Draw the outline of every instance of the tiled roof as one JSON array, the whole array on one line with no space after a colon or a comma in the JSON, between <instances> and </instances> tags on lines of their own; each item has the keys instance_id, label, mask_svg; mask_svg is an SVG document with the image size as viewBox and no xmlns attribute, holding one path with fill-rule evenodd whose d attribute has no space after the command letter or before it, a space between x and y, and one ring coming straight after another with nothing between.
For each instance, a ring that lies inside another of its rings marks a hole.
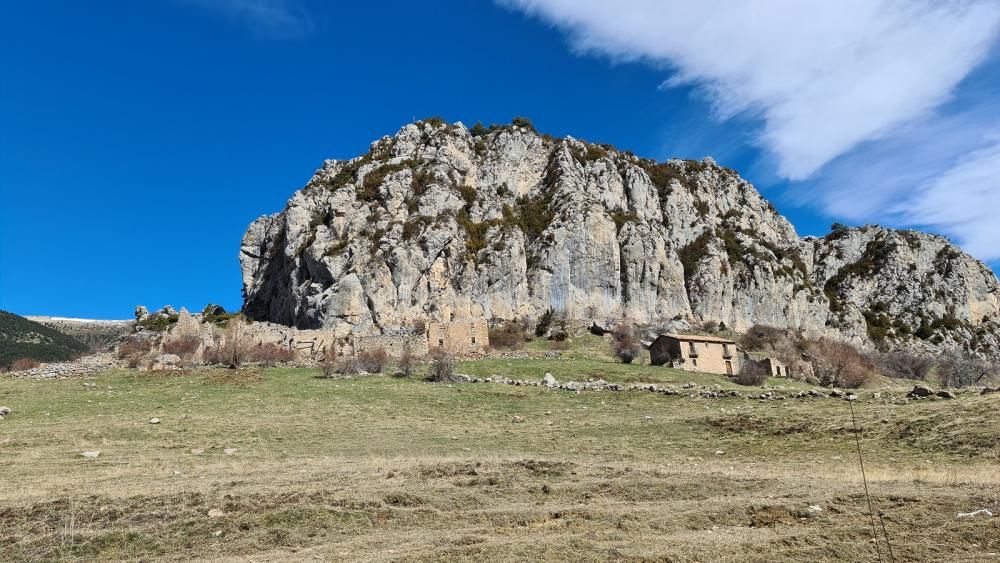
<instances>
[{"instance_id":1,"label":"tiled roof","mask_svg":"<svg viewBox=\"0 0 1000 563\"><path fill-rule=\"evenodd\" d=\"M670 333L662 333L658 336L662 336L684 341L711 342L716 343L737 344L734 340L718 337L699 335L685 335Z\"/></svg>"}]
</instances>

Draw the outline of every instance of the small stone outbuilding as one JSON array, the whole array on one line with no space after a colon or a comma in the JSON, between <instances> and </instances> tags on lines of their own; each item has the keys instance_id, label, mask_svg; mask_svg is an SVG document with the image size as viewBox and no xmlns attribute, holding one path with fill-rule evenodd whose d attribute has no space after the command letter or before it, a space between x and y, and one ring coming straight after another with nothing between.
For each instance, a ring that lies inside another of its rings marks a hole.
<instances>
[{"instance_id":1,"label":"small stone outbuilding","mask_svg":"<svg viewBox=\"0 0 1000 563\"><path fill-rule=\"evenodd\" d=\"M736 341L712 336L669 334L659 334L649 346L650 360L653 365L666 365L683 370L730 375L739 372L740 365Z\"/></svg>"},{"instance_id":2,"label":"small stone outbuilding","mask_svg":"<svg viewBox=\"0 0 1000 563\"><path fill-rule=\"evenodd\" d=\"M442 348L449 352L461 355L485 350L489 344L489 336L487 322L482 318L473 318L469 319L457 319L446 322L434 321L428 321L426 325L427 347L429 352Z\"/></svg>"},{"instance_id":3,"label":"small stone outbuilding","mask_svg":"<svg viewBox=\"0 0 1000 563\"><path fill-rule=\"evenodd\" d=\"M774 358L770 357L766 357L759 362L764 368L768 370L768 375L774 377L789 377L790 373L788 367Z\"/></svg>"}]
</instances>

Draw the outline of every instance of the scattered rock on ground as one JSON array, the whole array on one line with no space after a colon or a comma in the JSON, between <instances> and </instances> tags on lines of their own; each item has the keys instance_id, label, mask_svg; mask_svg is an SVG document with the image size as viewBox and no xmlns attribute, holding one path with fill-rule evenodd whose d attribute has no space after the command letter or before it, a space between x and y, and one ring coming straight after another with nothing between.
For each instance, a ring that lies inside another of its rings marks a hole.
<instances>
[{"instance_id":1,"label":"scattered rock on ground","mask_svg":"<svg viewBox=\"0 0 1000 563\"><path fill-rule=\"evenodd\" d=\"M100 455L100 451L83 451L81 455L86 458L92 459L96 458Z\"/></svg>"},{"instance_id":2,"label":"scattered rock on ground","mask_svg":"<svg viewBox=\"0 0 1000 563\"><path fill-rule=\"evenodd\" d=\"M525 420L522 416L516 415L512 417L512 423L521 423Z\"/></svg>"},{"instance_id":3,"label":"scattered rock on ground","mask_svg":"<svg viewBox=\"0 0 1000 563\"><path fill-rule=\"evenodd\" d=\"M5 416L11 413L12 412L10 408L5 406L0 406L0 416Z\"/></svg>"},{"instance_id":4,"label":"scattered rock on ground","mask_svg":"<svg viewBox=\"0 0 1000 563\"><path fill-rule=\"evenodd\" d=\"M908 397L913 398L921 398L931 396L936 392L934 390L926 386L922 385L916 385L907 395Z\"/></svg>"},{"instance_id":5,"label":"scattered rock on ground","mask_svg":"<svg viewBox=\"0 0 1000 563\"><path fill-rule=\"evenodd\" d=\"M208 513L208 517L211 518L220 518L225 516L225 512L219 509L211 509Z\"/></svg>"},{"instance_id":6,"label":"scattered rock on ground","mask_svg":"<svg viewBox=\"0 0 1000 563\"><path fill-rule=\"evenodd\" d=\"M544 377L541 383L547 387L553 387L557 385L557 381L551 373L545 373Z\"/></svg>"},{"instance_id":7,"label":"scattered rock on ground","mask_svg":"<svg viewBox=\"0 0 1000 563\"><path fill-rule=\"evenodd\" d=\"M937 396L944 399L954 399L956 396L953 392L945 390L941 390L936 393Z\"/></svg>"},{"instance_id":8,"label":"scattered rock on ground","mask_svg":"<svg viewBox=\"0 0 1000 563\"><path fill-rule=\"evenodd\" d=\"M160 423L160 419L156 418L151 418L149 421L149 423L155 425Z\"/></svg>"},{"instance_id":9,"label":"scattered rock on ground","mask_svg":"<svg viewBox=\"0 0 1000 563\"><path fill-rule=\"evenodd\" d=\"M235 448L227 448L222 451L226 455L233 455L239 451Z\"/></svg>"}]
</instances>

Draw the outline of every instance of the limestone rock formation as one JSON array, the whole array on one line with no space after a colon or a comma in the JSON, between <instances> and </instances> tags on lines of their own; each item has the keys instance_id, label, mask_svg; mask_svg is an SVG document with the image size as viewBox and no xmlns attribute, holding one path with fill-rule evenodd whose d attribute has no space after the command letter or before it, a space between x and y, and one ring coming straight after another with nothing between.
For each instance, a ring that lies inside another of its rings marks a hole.
<instances>
[{"instance_id":1,"label":"limestone rock formation","mask_svg":"<svg viewBox=\"0 0 1000 563\"><path fill-rule=\"evenodd\" d=\"M578 319L607 319L624 315L635 322L654 323L672 319L717 320L738 331L758 322L834 336L868 346L965 347L982 352L998 349L998 280L988 268L938 236L871 226L837 230L822 238L801 238L748 181L710 159L654 162L608 146L537 134L528 124L486 128L429 120L408 125L372 144L368 153L348 161L326 161L304 188L293 195L282 212L254 220L243 238L241 252L245 313L252 318L305 328L332 328L342 335L379 333L431 317L448 319L484 315L489 318L536 317L550 307Z\"/></svg>"}]
</instances>

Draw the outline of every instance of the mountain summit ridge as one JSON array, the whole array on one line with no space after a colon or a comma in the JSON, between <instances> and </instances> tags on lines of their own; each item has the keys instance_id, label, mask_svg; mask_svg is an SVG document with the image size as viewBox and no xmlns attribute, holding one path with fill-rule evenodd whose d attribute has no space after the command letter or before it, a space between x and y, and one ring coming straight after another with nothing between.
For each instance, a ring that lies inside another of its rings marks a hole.
<instances>
[{"instance_id":1,"label":"mountain summit ridge","mask_svg":"<svg viewBox=\"0 0 1000 563\"><path fill-rule=\"evenodd\" d=\"M326 327L344 335L382 332L430 317L482 316L507 319L538 316L549 307L583 319L625 316L641 324L678 318L722 321L737 331L758 323L792 328L872 346L932 349L957 348L992 356L1000 343L1000 283L991 270L938 235L872 226L837 228L824 237L801 237L749 182L712 159L653 161L604 145L538 134L526 119L501 127L467 127L432 119L408 125L372 143L368 153L350 160L327 160L281 212L254 220L244 236L240 250L245 312L251 318L306 328Z\"/></svg>"}]
</instances>

